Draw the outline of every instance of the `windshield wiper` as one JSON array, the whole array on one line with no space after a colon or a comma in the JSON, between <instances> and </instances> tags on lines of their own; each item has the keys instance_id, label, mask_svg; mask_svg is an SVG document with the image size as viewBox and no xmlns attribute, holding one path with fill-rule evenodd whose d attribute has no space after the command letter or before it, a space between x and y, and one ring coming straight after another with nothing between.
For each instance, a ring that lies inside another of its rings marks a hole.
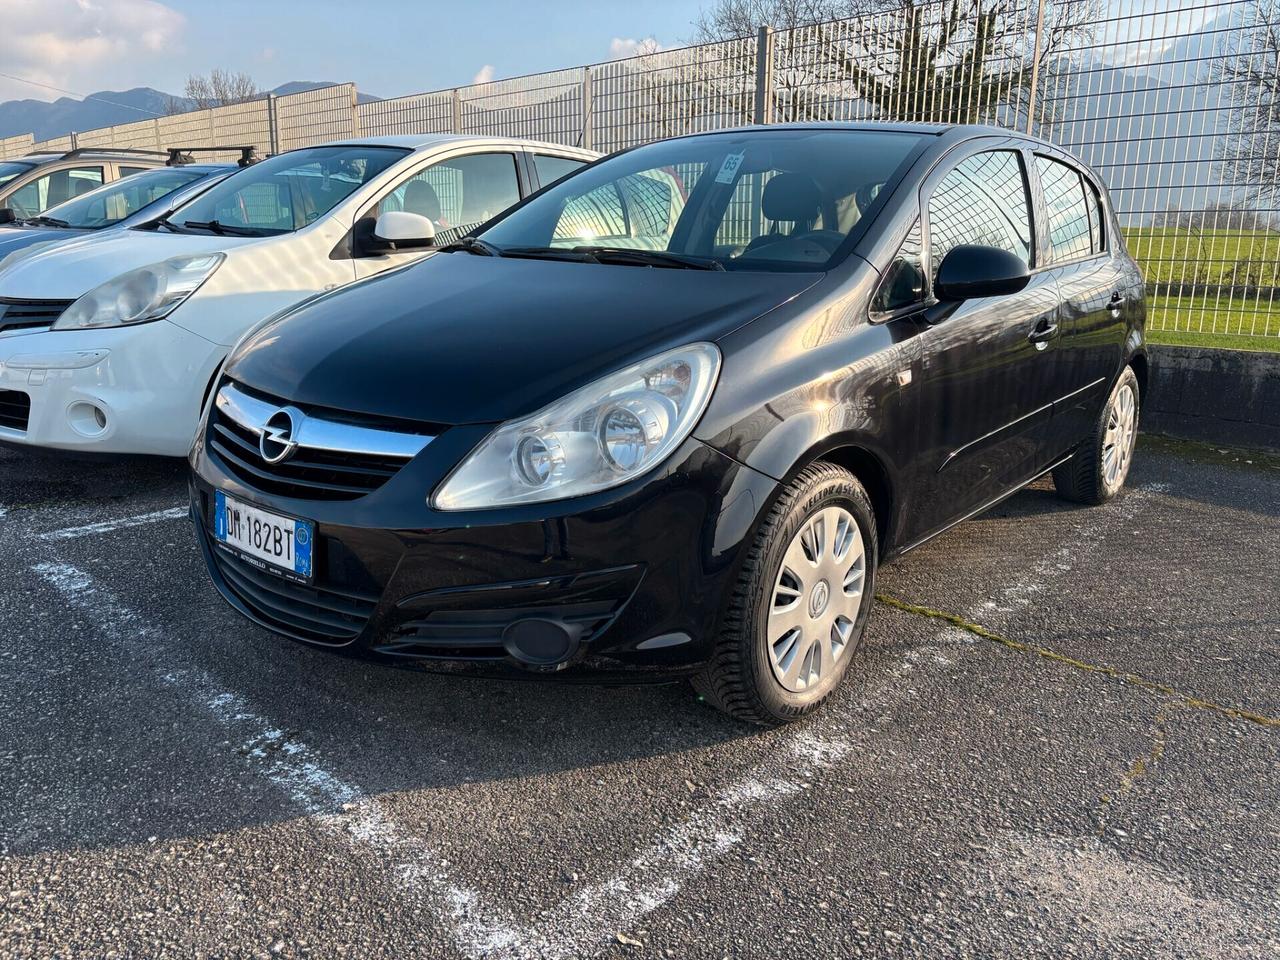
<instances>
[{"instance_id":1,"label":"windshield wiper","mask_svg":"<svg viewBox=\"0 0 1280 960\"><path fill-rule=\"evenodd\" d=\"M439 252L447 252L464 251L475 255L500 257L504 255L504 251L495 245L477 237L465 237L439 248Z\"/></svg>"},{"instance_id":2,"label":"windshield wiper","mask_svg":"<svg viewBox=\"0 0 1280 960\"><path fill-rule=\"evenodd\" d=\"M42 215L26 219L24 223L30 225L41 225L59 228L70 228L71 224L67 221L52 217Z\"/></svg>"},{"instance_id":3,"label":"windshield wiper","mask_svg":"<svg viewBox=\"0 0 1280 960\"><path fill-rule=\"evenodd\" d=\"M576 252L592 255L598 263L632 264L661 267L720 271L726 271L723 263L716 259L686 255L664 251L602 246L577 246L572 249Z\"/></svg>"},{"instance_id":4,"label":"windshield wiper","mask_svg":"<svg viewBox=\"0 0 1280 960\"><path fill-rule=\"evenodd\" d=\"M254 228L247 228L224 224L215 219L208 221L184 221L181 225L186 228L201 229L207 230L218 235L225 235L255 237L262 236L261 232Z\"/></svg>"},{"instance_id":5,"label":"windshield wiper","mask_svg":"<svg viewBox=\"0 0 1280 960\"><path fill-rule=\"evenodd\" d=\"M558 260L577 262L599 262L593 253L585 248L573 248L575 249L533 246L503 248L503 256L519 258Z\"/></svg>"}]
</instances>

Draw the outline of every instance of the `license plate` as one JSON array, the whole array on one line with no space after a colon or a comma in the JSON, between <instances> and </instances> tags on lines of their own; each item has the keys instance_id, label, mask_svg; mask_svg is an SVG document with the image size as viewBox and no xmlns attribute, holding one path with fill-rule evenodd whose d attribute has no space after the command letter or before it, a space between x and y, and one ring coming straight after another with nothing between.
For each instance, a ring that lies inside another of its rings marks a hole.
<instances>
[{"instance_id":1,"label":"license plate","mask_svg":"<svg viewBox=\"0 0 1280 960\"><path fill-rule=\"evenodd\" d=\"M239 501L216 491L214 533L217 541L230 547L243 557L293 580L308 581L312 578L312 553L314 526L311 521L280 516Z\"/></svg>"}]
</instances>

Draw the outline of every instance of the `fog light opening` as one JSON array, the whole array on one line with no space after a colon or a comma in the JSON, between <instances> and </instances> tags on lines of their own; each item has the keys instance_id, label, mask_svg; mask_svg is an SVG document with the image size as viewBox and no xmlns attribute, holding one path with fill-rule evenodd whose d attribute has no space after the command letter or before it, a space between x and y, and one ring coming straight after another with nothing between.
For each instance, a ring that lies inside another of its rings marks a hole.
<instances>
[{"instance_id":1,"label":"fog light opening","mask_svg":"<svg viewBox=\"0 0 1280 960\"><path fill-rule=\"evenodd\" d=\"M509 655L524 665L540 668L556 667L568 661L577 651L579 644L579 631L557 619L527 618L510 623L503 632L503 644Z\"/></svg>"},{"instance_id":2,"label":"fog light opening","mask_svg":"<svg viewBox=\"0 0 1280 960\"><path fill-rule=\"evenodd\" d=\"M105 433L109 424L108 414L103 408L94 403L82 401L71 405L68 411L68 423L75 432L87 438L96 438Z\"/></svg>"}]
</instances>

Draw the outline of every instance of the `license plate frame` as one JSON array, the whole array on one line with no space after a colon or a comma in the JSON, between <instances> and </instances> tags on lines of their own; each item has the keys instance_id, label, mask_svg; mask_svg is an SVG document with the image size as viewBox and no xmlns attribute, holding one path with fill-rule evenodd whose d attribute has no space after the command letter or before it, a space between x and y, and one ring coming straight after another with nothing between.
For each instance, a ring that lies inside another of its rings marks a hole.
<instances>
[{"instance_id":1,"label":"license plate frame","mask_svg":"<svg viewBox=\"0 0 1280 960\"><path fill-rule=\"evenodd\" d=\"M239 498L216 491L214 501L213 536L215 544L258 568L290 581L310 585L314 578L314 521L268 510Z\"/></svg>"}]
</instances>

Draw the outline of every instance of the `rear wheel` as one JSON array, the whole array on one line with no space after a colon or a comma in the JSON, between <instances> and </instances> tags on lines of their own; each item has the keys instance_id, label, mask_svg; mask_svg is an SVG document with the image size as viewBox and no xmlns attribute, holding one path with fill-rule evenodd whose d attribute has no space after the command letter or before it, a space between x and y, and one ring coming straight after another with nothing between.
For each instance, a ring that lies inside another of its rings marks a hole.
<instances>
[{"instance_id":1,"label":"rear wheel","mask_svg":"<svg viewBox=\"0 0 1280 960\"><path fill-rule=\"evenodd\" d=\"M1067 500L1096 505L1111 499L1122 489L1130 466L1136 441L1140 408L1139 384L1133 369L1128 366L1118 380L1089 438L1069 461L1054 469L1053 478L1057 492Z\"/></svg>"},{"instance_id":2,"label":"rear wheel","mask_svg":"<svg viewBox=\"0 0 1280 960\"><path fill-rule=\"evenodd\" d=\"M779 725L811 713L841 683L858 649L873 598L878 546L873 512L865 490L852 473L830 464L815 464L805 469L776 501L757 534L734 587L712 661L694 684L711 704L737 718L764 725Z\"/></svg>"}]
</instances>

